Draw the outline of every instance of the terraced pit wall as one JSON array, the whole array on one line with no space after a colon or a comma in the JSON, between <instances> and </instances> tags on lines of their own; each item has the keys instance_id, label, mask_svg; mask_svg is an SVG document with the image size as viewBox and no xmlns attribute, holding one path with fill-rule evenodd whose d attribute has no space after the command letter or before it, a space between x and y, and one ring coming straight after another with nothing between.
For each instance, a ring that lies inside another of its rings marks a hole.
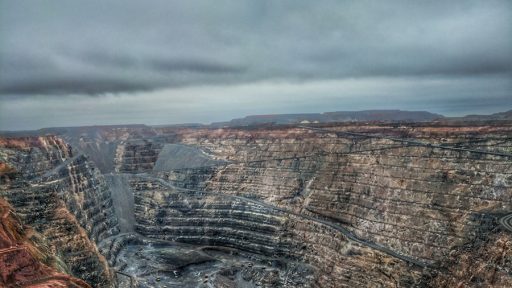
<instances>
[{"instance_id":1,"label":"terraced pit wall","mask_svg":"<svg viewBox=\"0 0 512 288\"><path fill-rule=\"evenodd\" d=\"M145 188L136 192L138 230L149 235L185 241L208 242L206 235L213 239L218 235L232 235L222 243L212 243L240 248L269 243L278 248L304 259L318 267L318 282L321 287L358 286L388 286L387 281L427 286L444 281L458 279L456 268L447 264L459 261L465 266L478 265L478 259L452 258L471 242L474 250L497 237L506 242L511 240L510 235L498 227L497 219L512 210L512 167L510 158L490 154L467 152L447 148L456 147L495 153L509 153L512 149L512 128L508 125L457 127L420 125L399 127L342 125L323 128L339 132L355 131L384 137L373 138L336 133L323 133L298 127L280 127L257 129L184 129L178 132L181 137L180 143L203 149L226 164L214 167L153 171L160 177L176 186L253 199L292 211L298 214L328 221L345 227L359 239L376 244L424 265L425 269L403 268L409 264L380 251L366 247L367 252L354 252L350 247L357 246L351 241L344 241L340 233L317 227L309 221L281 215L279 224L260 234L275 240L253 236L244 238L244 231L260 231L252 226L240 227L237 221L229 231L219 230L223 222L234 217L229 207L239 207L226 200L216 197L204 203L193 197L173 198L163 192L146 192ZM476 283L490 283L499 287L511 281L506 264L493 263L498 267L492 279L478 279ZM286 225L303 227L300 236L283 237ZM445 145L447 149L401 142L394 138L408 139L438 145ZM296 243L306 243L305 252L290 253L297 250ZM147 208L163 205L167 200L175 205L153 210ZM472 277L464 278L460 276L459 282L474 285ZM170 223L174 226L166 230L158 229L159 223ZM368 273L386 266L391 271L381 271L379 276ZM192 222L204 217L216 219L199 223ZM272 211L264 211L271 217ZM380 265L389 262L393 265Z\"/></svg>"},{"instance_id":2,"label":"terraced pit wall","mask_svg":"<svg viewBox=\"0 0 512 288\"><path fill-rule=\"evenodd\" d=\"M63 261L70 273L95 287L113 287L113 276L104 258L98 251L95 244L105 238L118 233L117 220L113 213L110 192L103 177L86 156L74 153L70 146L61 139L53 136L4 139L0 143L0 151L3 163L11 168L12 172L2 178L0 196L4 198L15 208L23 223L32 227L44 237L49 244L51 253Z\"/></svg>"},{"instance_id":3,"label":"terraced pit wall","mask_svg":"<svg viewBox=\"0 0 512 288\"><path fill-rule=\"evenodd\" d=\"M317 287L353 287L362 285L391 287L401 281L403 285L413 285L414 279L409 276L407 265L382 253L350 241L341 233L332 227L254 202L239 198L201 192L182 192L165 187L154 181L133 180L135 199L136 231L148 237L201 245L231 247L267 256L287 258L293 260L306 261L316 267ZM403 278L391 279L384 275L389 267L383 263L392 263L396 272L402 268ZM357 271L366 271L365 275Z\"/></svg>"},{"instance_id":4,"label":"terraced pit wall","mask_svg":"<svg viewBox=\"0 0 512 288\"><path fill-rule=\"evenodd\" d=\"M117 145L113 168L108 184L88 157L78 154L59 138L51 136L2 140L0 147L1 165L1 195L19 212L20 218L47 239L52 253L62 259L72 274L97 287L113 286L113 276L104 257L100 255L95 245L118 233L117 217L134 217L133 228L124 221L123 232L134 230L144 236L196 244L231 247L265 255L304 261L314 267L315 287L512 287L512 238L510 232L498 225L498 219L512 211L512 159L494 154L463 151L458 148L505 154L512 153L512 128L509 124L464 126L420 125L333 125L321 127L332 132L289 126L253 128L197 129L156 129L145 139L123 134L122 139L108 138ZM127 193L133 193L133 212L115 214L112 208L113 198L107 186L113 183L120 187L119 200ZM131 239L127 236L100 251L113 262L117 251ZM202 160L182 149L174 150L165 145L180 145L200 152ZM355 132L376 137L344 133ZM396 141L409 138L412 142Z\"/></svg>"}]
</instances>

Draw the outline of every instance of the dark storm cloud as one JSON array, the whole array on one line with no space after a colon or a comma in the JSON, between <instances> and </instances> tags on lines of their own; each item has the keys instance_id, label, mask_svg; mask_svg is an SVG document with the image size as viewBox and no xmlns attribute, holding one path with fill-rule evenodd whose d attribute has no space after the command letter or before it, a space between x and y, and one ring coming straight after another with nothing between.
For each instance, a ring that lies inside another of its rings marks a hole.
<instances>
[{"instance_id":1,"label":"dark storm cloud","mask_svg":"<svg viewBox=\"0 0 512 288\"><path fill-rule=\"evenodd\" d=\"M192 60L153 60L149 62L151 68L158 70L156 71L171 72L182 72L205 73L217 74L230 73L240 73L245 70L241 67L231 66L229 65L210 62L203 62Z\"/></svg>"},{"instance_id":2,"label":"dark storm cloud","mask_svg":"<svg viewBox=\"0 0 512 288\"><path fill-rule=\"evenodd\" d=\"M74 94L99 94L113 92L132 92L190 85L250 83L256 81L297 81L382 76L454 77L503 76L512 74L512 10L510 1L296 1L54 1L4 1L0 5L0 95Z\"/></svg>"},{"instance_id":3,"label":"dark storm cloud","mask_svg":"<svg viewBox=\"0 0 512 288\"><path fill-rule=\"evenodd\" d=\"M447 115L456 115L497 112L512 109L512 0L455 0L451 1L369 0L192 0L188 1L168 0L137 1L133 0L48 0L42 1L0 0L0 130L29 129L53 126L136 123L157 124L220 121L249 114L288 113L367 109L399 109L426 110Z\"/></svg>"},{"instance_id":4,"label":"dark storm cloud","mask_svg":"<svg viewBox=\"0 0 512 288\"><path fill-rule=\"evenodd\" d=\"M112 54L92 52L82 54L72 58L78 68L68 69L46 59L39 58L28 55L24 56L14 54L2 61L2 71L11 71L11 73L5 73L0 81L0 93L8 95L31 95L45 94L52 95L78 94L95 95L109 92L114 93L132 91L148 91L171 86L176 87L193 84L196 79L205 82L214 80L207 75L224 75L228 77L232 74L242 74L245 68L201 59L175 59L148 57L138 58Z\"/></svg>"},{"instance_id":5,"label":"dark storm cloud","mask_svg":"<svg viewBox=\"0 0 512 288\"><path fill-rule=\"evenodd\" d=\"M81 55L77 57L87 63L93 64L98 67L104 66L121 69L131 69L140 70L147 69L155 71L168 72L170 73L177 72L207 73L239 73L243 72L244 68L226 64L218 63L212 61L199 59L177 59L155 58L147 57L142 59L138 59L135 57L111 54L106 54L99 52L94 52Z\"/></svg>"},{"instance_id":6,"label":"dark storm cloud","mask_svg":"<svg viewBox=\"0 0 512 288\"><path fill-rule=\"evenodd\" d=\"M64 95L71 93L69 92L90 95L95 95L107 92L112 92L112 93L128 91L135 91L150 90L156 87L153 85L149 85L146 83L137 83L136 80L99 78L93 79L78 78L76 74L75 77L67 79L65 77L61 77L58 79L36 79L24 82L22 81L15 83L3 85L0 89L0 92L10 95L36 95L41 94Z\"/></svg>"}]
</instances>

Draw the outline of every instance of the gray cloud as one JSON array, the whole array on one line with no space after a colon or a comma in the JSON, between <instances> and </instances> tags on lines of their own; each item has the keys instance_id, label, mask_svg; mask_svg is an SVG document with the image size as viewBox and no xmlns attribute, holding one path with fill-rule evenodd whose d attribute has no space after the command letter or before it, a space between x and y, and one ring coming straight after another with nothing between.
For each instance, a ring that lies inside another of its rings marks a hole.
<instances>
[{"instance_id":1,"label":"gray cloud","mask_svg":"<svg viewBox=\"0 0 512 288\"><path fill-rule=\"evenodd\" d=\"M30 81L20 81L16 83L3 85L0 91L5 94L22 95L36 95L41 94L64 95L71 93L75 93L91 95L95 95L107 92L115 93L118 92L133 91L150 90L155 88L154 84L151 86L146 83L137 83L136 80L99 78L95 79L78 78L77 75L73 75L77 78L71 78L61 77L58 79L34 79Z\"/></svg>"},{"instance_id":2,"label":"gray cloud","mask_svg":"<svg viewBox=\"0 0 512 288\"><path fill-rule=\"evenodd\" d=\"M512 0L415 1L403 0L307 0L215 0L150 0L146 1L124 0L53 0L39 1L1 0L0 5L0 129L27 129L48 126L131 123L163 124L167 123L219 121L255 113L286 113L360 109L404 109L425 110L450 115L495 112L512 108Z\"/></svg>"},{"instance_id":3,"label":"gray cloud","mask_svg":"<svg viewBox=\"0 0 512 288\"><path fill-rule=\"evenodd\" d=\"M320 112L341 110L389 109L425 110L450 116L479 113L493 113L512 108L512 98L510 94L512 84L505 78L432 79L416 78L405 79L392 77L386 78L375 78L310 81L301 83L293 82L260 82L248 84L201 86L193 86L144 92L106 94L101 97L92 97L73 95L66 97L55 96L25 97L4 101L0 108L0 130L16 130L60 126L98 125L135 123L152 124L169 124L174 123L223 121L229 119L254 114L291 113L304 112Z\"/></svg>"},{"instance_id":4,"label":"gray cloud","mask_svg":"<svg viewBox=\"0 0 512 288\"><path fill-rule=\"evenodd\" d=\"M0 4L0 95L77 94L93 94L129 92L198 85L247 83L272 80L303 81L381 76L458 77L481 75L512 75L512 4L509 0L473 1L262 1L54 1L35 2L7 0Z\"/></svg>"},{"instance_id":5,"label":"gray cloud","mask_svg":"<svg viewBox=\"0 0 512 288\"><path fill-rule=\"evenodd\" d=\"M138 60L137 57L130 57L125 55L101 53L97 51L77 56L77 58L84 62L84 64L90 64L99 67L119 69L124 69L145 70L161 72L165 73L186 72L202 74L207 74L240 73L244 71L244 67L238 67L234 65L225 64L203 59L182 59L158 58L146 57Z\"/></svg>"},{"instance_id":6,"label":"gray cloud","mask_svg":"<svg viewBox=\"0 0 512 288\"><path fill-rule=\"evenodd\" d=\"M222 77L227 78L233 75L244 73L245 68L201 59L175 59L148 57L140 59L119 55L95 52L90 52L70 58L70 67L62 67L57 61L53 62L48 59L44 59L28 55L24 56L14 54L10 57L6 57L2 63L3 71L8 71L12 73L6 73L0 81L0 93L8 95L36 95L40 94L53 95L77 94L96 95L104 93L111 93L141 91L148 91L166 87L177 87L204 82L211 82Z\"/></svg>"}]
</instances>

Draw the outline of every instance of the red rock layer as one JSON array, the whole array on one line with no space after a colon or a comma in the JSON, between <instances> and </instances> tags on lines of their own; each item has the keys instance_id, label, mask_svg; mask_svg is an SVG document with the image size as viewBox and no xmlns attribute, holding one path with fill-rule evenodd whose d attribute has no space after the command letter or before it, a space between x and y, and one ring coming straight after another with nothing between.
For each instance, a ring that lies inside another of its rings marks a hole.
<instances>
[{"instance_id":1,"label":"red rock layer","mask_svg":"<svg viewBox=\"0 0 512 288\"><path fill-rule=\"evenodd\" d=\"M0 176L0 195L14 207L25 225L29 225L43 237L48 245L48 255L57 255L67 268L70 273L97 287L113 287L113 276L103 256L98 252L94 242L110 236L117 231L115 217L111 217L112 209L110 194L105 182L97 170L84 155L74 154L69 145L60 138L52 136L42 137L10 138L0 139L0 162L16 171L4 177Z\"/></svg>"},{"instance_id":2,"label":"red rock layer","mask_svg":"<svg viewBox=\"0 0 512 288\"><path fill-rule=\"evenodd\" d=\"M86 282L62 273L44 263L43 260L52 258L32 241L30 236L34 234L29 227L23 226L9 205L4 199L0 198L0 287L9 287L13 286L28 287L90 287Z\"/></svg>"}]
</instances>

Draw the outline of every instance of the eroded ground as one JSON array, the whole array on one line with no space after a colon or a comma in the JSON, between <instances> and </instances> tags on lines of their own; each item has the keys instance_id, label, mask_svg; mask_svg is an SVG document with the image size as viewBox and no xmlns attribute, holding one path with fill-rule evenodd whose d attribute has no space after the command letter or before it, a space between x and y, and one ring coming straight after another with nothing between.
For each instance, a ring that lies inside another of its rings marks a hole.
<instances>
[{"instance_id":1,"label":"eroded ground","mask_svg":"<svg viewBox=\"0 0 512 288\"><path fill-rule=\"evenodd\" d=\"M260 287L311 287L313 278L313 268L306 264L283 258L272 258L231 248L194 245L152 239L133 234L119 236L129 238L130 242L122 247L113 261L113 268L127 275L118 273L118 280L123 287L133 281L134 287L181 287L185 288L202 287L239 287L243 288ZM107 242L119 241L119 239L111 238ZM105 246L113 243L104 243Z\"/></svg>"},{"instance_id":2,"label":"eroded ground","mask_svg":"<svg viewBox=\"0 0 512 288\"><path fill-rule=\"evenodd\" d=\"M48 254L56 258L61 271L85 280L94 287L109 287L129 287L130 280L141 287L512 287L512 235L509 216L512 212L512 125L505 123L453 125L423 123L410 125L364 124L326 124L317 129L294 126L227 128L92 128L70 135L0 139L0 196L9 202L23 223L41 235L47 245Z\"/></svg>"}]
</instances>

